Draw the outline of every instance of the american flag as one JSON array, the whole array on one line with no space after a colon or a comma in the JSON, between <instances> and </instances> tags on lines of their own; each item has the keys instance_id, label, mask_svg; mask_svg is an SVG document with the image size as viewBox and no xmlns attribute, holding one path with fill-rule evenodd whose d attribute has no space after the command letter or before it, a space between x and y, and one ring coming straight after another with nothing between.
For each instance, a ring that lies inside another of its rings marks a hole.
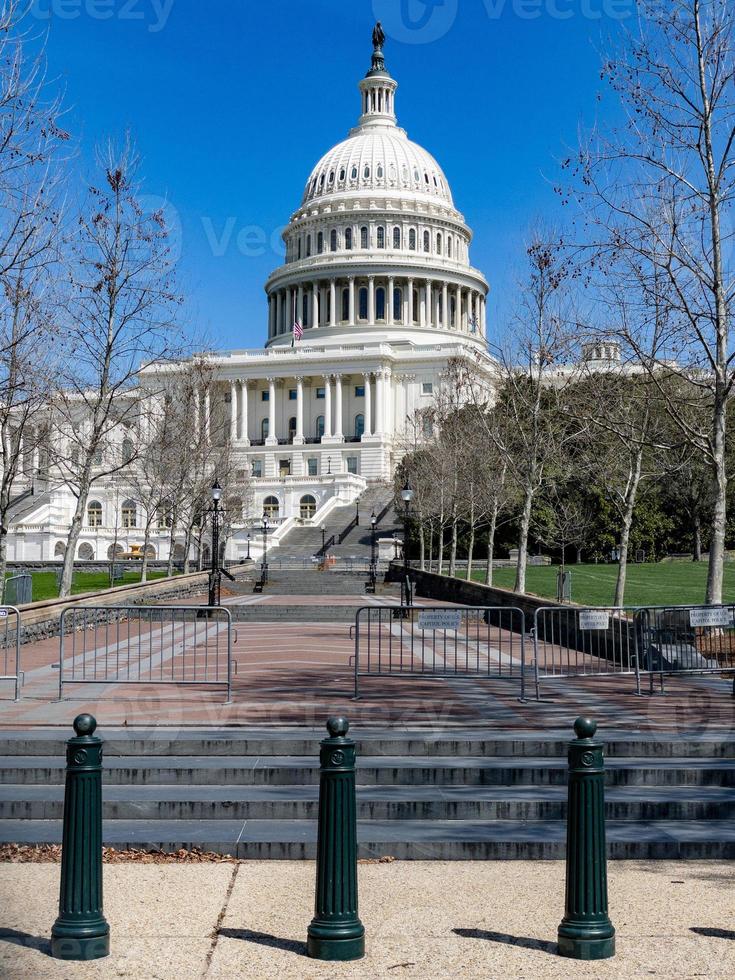
<instances>
[{"instance_id":1,"label":"american flag","mask_svg":"<svg viewBox=\"0 0 735 980\"><path fill-rule=\"evenodd\" d=\"M301 340L303 337L303 328L301 324L298 319L296 319L293 326L293 334L294 340Z\"/></svg>"}]
</instances>

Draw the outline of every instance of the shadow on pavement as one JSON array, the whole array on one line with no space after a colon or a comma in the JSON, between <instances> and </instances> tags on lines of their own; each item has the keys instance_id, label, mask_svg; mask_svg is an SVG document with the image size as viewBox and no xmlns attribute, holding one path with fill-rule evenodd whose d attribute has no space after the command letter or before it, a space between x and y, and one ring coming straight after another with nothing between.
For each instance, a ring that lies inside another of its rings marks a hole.
<instances>
[{"instance_id":1,"label":"shadow on pavement","mask_svg":"<svg viewBox=\"0 0 735 980\"><path fill-rule=\"evenodd\" d=\"M729 940L735 940L735 931L710 927L690 927L690 931L697 934L705 937L726 939Z\"/></svg>"},{"instance_id":2,"label":"shadow on pavement","mask_svg":"<svg viewBox=\"0 0 735 980\"><path fill-rule=\"evenodd\" d=\"M557 944L553 942L486 930L473 928L454 928L453 933L464 938L471 938L500 943L517 947L540 951L555 955L558 953Z\"/></svg>"},{"instance_id":3,"label":"shadow on pavement","mask_svg":"<svg viewBox=\"0 0 735 980\"><path fill-rule=\"evenodd\" d=\"M269 934L244 929L222 928L218 930L218 936L250 942L278 949L296 953L306 957L306 943L301 941L289 940Z\"/></svg>"},{"instance_id":4,"label":"shadow on pavement","mask_svg":"<svg viewBox=\"0 0 735 980\"><path fill-rule=\"evenodd\" d=\"M4 928L0 928L0 941L19 946L36 949L43 954L49 956L51 955L51 947L50 940L46 938L37 936L13 929Z\"/></svg>"}]
</instances>

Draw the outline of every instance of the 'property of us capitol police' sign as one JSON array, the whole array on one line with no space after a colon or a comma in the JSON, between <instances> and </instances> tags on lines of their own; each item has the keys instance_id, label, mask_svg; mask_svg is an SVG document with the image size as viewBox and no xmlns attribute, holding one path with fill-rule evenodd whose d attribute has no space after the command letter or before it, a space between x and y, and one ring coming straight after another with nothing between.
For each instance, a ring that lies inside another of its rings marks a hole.
<instances>
[{"instance_id":1,"label":"'property of us capitol police' sign","mask_svg":"<svg viewBox=\"0 0 735 980\"><path fill-rule=\"evenodd\" d=\"M707 607L693 608L689 610L690 627L724 627L733 626L733 611L732 607L717 606L713 607Z\"/></svg>"},{"instance_id":2,"label":"'property of us capitol police' sign","mask_svg":"<svg viewBox=\"0 0 735 980\"><path fill-rule=\"evenodd\" d=\"M452 610L424 610L419 613L418 622L419 629L424 630L446 630L459 631L461 623L461 612Z\"/></svg>"}]
</instances>

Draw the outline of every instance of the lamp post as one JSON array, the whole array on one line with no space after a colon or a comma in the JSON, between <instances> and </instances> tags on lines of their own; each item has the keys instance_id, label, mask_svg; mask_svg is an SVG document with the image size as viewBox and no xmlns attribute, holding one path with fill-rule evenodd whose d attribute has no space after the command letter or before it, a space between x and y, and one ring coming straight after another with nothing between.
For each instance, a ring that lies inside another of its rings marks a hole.
<instances>
[{"instance_id":1,"label":"lamp post","mask_svg":"<svg viewBox=\"0 0 735 980\"><path fill-rule=\"evenodd\" d=\"M370 518L371 528L371 552L370 575L370 579L372 587L375 588L376 578L376 532L377 518L374 511L373 511Z\"/></svg>"},{"instance_id":2,"label":"lamp post","mask_svg":"<svg viewBox=\"0 0 735 980\"><path fill-rule=\"evenodd\" d=\"M411 588L408 575L408 548L410 505L414 497L414 491L407 480L405 485L401 492L401 497L404 503L404 516L403 520L404 526L403 558L404 570L403 578L402 599L405 593L405 606L410 607L412 604Z\"/></svg>"},{"instance_id":3,"label":"lamp post","mask_svg":"<svg viewBox=\"0 0 735 980\"><path fill-rule=\"evenodd\" d=\"M325 546L325 541L326 527L321 524L320 529L322 537L322 545L321 547L322 555L324 558Z\"/></svg>"},{"instance_id":4,"label":"lamp post","mask_svg":"<svg viewBox=\"0 0 735 980\"><path fill-rule=\"evenodd\" d=\"M267 514L264 512L262 519L263 545L263 556L261 580L264 585L268 582L267 542L268 522Z\"/></svg>"},{"instance_id":5,"label":"lamp post","mask_svg":"<svg viewBox=\"0 0 735 980\"><path fill-rule=\"evenodd\" d=\"M328 475L331 475L331 456L328 456L327 460L328 464Z\"/></svg>"},{"instance_id":6,"label":"lamp post","mask_svg":"<svg viewBox=\"0 0 735 980\"><path fill-rule=\"evenodd\" d=\"M208 602L209 606L218 606L220 602L220 581L219 558L219 506L222 490L217 478L211 488L212 505L212 544L211 567L209 579L209 593Z\"/></svg>"},{"instance_id":7,"label":"lamp post","mask_svg":"<svg viewBox=\"0 0 735 980\"><path fill-rule=\"evenodd\" d=\"M249 532L247 535L247 549L246 560L250 560L251 559L250 550L251 536Z\"/></svg>"}]
</instances>

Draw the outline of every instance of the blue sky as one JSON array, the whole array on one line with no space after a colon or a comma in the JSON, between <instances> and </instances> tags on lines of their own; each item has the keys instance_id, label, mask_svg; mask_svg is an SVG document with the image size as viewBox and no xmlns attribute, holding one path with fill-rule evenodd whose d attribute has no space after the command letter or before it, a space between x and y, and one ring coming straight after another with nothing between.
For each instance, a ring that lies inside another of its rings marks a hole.
<instances>
[{"instance_id":1,"label":"blue sky","mask_svg":"<svg viewBox=\"0 0 735 980\"><path fill-rule=\"evenodd\" d=\"M261 346L266 335L265 277L281 262L279 231L297 207L310 169L328 148L345 137L359 114L357 83L369 66L371 26L379 15L388 36L385 48L387 66L399 83L396 105L400 124L436 157L450 180L456 202L476 234L471 258L491 282L490 328L501 332L513 307L513 290L528 227L539 220L556 225L564 218L551 185L559 174L557 161L576 143L579 126L616 111L599 78L601 43L631 22L634 0L209 0L35 0L35 14L48 30L49 75L65 88L68 110L65 123L80 151L75 166L80 188L90 174L96 144L131 130L142 158L146 193L167 200L180 247L179 269L191 324L218 348Z\"/></svg>"}]
</instances>

